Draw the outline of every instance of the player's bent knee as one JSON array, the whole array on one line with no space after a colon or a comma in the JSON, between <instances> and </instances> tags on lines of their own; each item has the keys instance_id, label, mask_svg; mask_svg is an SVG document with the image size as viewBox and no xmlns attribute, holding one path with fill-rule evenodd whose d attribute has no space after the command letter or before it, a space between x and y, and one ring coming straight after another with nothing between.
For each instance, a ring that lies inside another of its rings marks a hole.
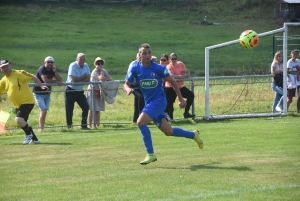
<instances>
[{"instance_id":1,"label":"player's bent knee","mask_svg":"<svg viewBox=\"0 0 300 201\"><path fill-rule=\"evenodd\" d=\"M17 124L21 126L25 126L26 124L26 120L25 122L24 118L20 117L16 117L15 120Z\"/></svg>"}]
</instances>

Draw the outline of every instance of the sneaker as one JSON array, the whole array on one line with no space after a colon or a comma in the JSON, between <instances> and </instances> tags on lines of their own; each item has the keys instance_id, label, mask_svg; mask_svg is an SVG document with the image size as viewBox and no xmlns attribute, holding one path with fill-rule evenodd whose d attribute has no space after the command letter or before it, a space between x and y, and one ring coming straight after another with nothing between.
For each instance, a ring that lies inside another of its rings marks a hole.
<instances>
[{"instance_id":1,"label":"sneaker","mask_svg":"<svg viewBox=\"0 0 300 201\"><path fill-rule=\"evenodd\" d=\"M277 105L275 109L277 110L275 111L282 112L283 112L282 108L278 105L278 107Z\"/></svg>"},{"instance_id":2,"label":"sneaker","mask_svg":"<svg viewBox=\"0 0 300 201\"><path fill-rule=\"evenodd\" d=\"M91 130L91 128L85 127L80 128L83 130Z\"/></svg>"},{"instance_id":3,"label":"sneaker","mask_svg":"<svg viewBox=\"0 0 300 201\"><path fill-rule=\"evenodd\" d=\"M200 149L203 149L203 141L201 140L199 134L200 136L200 132L197 130L194 131L195 135L194 140L196 141Z\"/></svg>"},{"instance_id":4,"label":"sneaker","mask_svg":"<svg viewBox=\"0 0 300 201\"><path fill-rule=\"evenodd\" d=\"M192 118L196 116L188 113L185 113L184 116L184 118Z\"/></svg>"},{"instance_id":5,"label":"sneaker","mask_svg":"<svg viewBox=\"0 0 300 201\"><path fill-rule=\"evenodd\" d=\"M31 143L36 144L40 144L40 141L38 140L31 140Z\"/></svg>"},{"instance_id":6,"label":"sneaker","mask_svg":"<svg viewBox=\"0 0 300 201\"><path fill-rule=\"evenodd\" d=\"M25 140L24 138L23 144L28 144L31 140L33 136L32 132L30 135L25 135Z\"/></svg>"},{"instance_id":7,"label":"sneaker","mask_svg":"<svg viewBox=\"0 0 300 201\"><path fill-rule=\"evenodd\" d=\"M147 154L146 158L142 161L139 163L142 165L146 165L152 162L158 161L157 160L157 158L155 154Z\"/></svg>"}]
</instances>

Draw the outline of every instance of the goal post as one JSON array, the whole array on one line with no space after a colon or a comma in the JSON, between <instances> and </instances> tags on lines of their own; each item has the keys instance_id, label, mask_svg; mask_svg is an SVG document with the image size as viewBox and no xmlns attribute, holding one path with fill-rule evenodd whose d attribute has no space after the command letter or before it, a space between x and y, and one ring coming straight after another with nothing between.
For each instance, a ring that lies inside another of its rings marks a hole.
<instances>
[{"instance_id":1,"label":"goal post","mask_svg":"<svg viewBox=\"0 0 300 201\"><path fill-rule=\"evenodd\" d=\"M220 119L236 118L249 117L259 117L282 116L286 116L287 114L287 91L288 90L283 90L283 113L260 113L240 114L218 115L211 115L210 110L210 79L213 79L213 77L210 77L210 52L211 50L234 44L239 43L239 39L231 41L211 46L205 48L205 104L205 120ZM300 23L284 23L284 26L281 28L266 32L258 34L259 37L262 37L278 33L283 33L283 50L282 48L283 54L283 69L288 69L287 68L287 52L288 52L287 48L288 30L288 26L300 26ZM283 72L283 80L287 80L287 71L285 70ZM284 82L283 83L283 88L286 89L287 87L287 83L286 81Z\"/></svg>"}]
</instances>

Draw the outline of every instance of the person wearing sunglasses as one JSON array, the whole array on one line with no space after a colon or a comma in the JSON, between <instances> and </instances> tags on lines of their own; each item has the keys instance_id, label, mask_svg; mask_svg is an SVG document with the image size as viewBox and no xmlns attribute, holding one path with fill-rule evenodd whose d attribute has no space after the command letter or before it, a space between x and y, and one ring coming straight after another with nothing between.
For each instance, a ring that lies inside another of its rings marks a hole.
<instances>
[{"instance_id":1,"label":"person wearing sunglasses","mask_svg":"<svg viewBox=\"0 0 300 201\"><path fill-rule=\"evenodd\" d=\"M101 98L101 93L99 84L90 84L89 86L88 84L87 99L90 108L88 116L88 123L90 128L92 128L92 118L93 110L95 110L96 114L96 122L94 123L95 127L99 127L100 123L100 111L105 111L105 101L102 96ZM111 81L112 79L110 75L108 73L103 67L105 62L101 57L97 57L94 62L95 69L92 71L90 81L93 82L97 82L101 81L102 82L107 81ZM95 94L94 104L93 108L92 102L93 94Z\"/></svg>"},{"instance_id":2,"label":"person wearing sunglasses","mask_svg":"<svg viewBox=\"0 0 300 201\"><path fill-rule=\"evenodd\" d=\"M168 64L168 55L164 54L163 53L160 57L160 64L164 66L167 66Z\"/></svg>"},{"instance_id":3,"label":"person wearing sunglasses","mask_svg":"<svg viewBox=\"0 0 300 201\"><path fill-rule=\"evenodd\" d=\"M4 93L6 90L8 98L13 104L16 108L16 116L15 121L22 129L25 133L25 138L22 144L28 144L32 141L35 145L40 143L32 128L28 123L28 118L35 104L35 100L30 88L27 83L32 80L37 83L39 87L44 90L48 90L48 86L43 86L39 79L34 75L23 70L16 70L12 69L10 62L7 60L0 60L0 70L4 75L0 81L0 94Z\"/></svg>"},{"instance_id":4,"label":"person wearing sunglasses","mask_svg":"<svg viewBox=\"0 0 300 201\"><path fill-rule=\"evenodd\" d=\"M37 71L36 76L40 81L42 83L57 83L60 87L62 84L62 79L57 70L56 66L54 65L54 61L53 57L49 56L47 57L46 57L44 61L44 65L39 67ZM51 86L48 86L49 90L45 90L38 86L33 87L33 94L37 104L38 105L40 109L39 122L39 131L42 132L44 128L45 121L47 113L49 109L50 103L50 96L52 88ZM54 78L55 80L52 79Z\"/></svg>"},{"instance_id":5,"label":"person wearing sunglasses","mask_svg":"<svg viewBox=\"0 0 300 201\"><path fill-rule=\"evenodd\" d=\"M146 43L139 45L139 53L141 61L134 63L126 76L126 80L124 85L124 89L128 96L135 91L130 87L132 82L135 80L145 99L145 106L137 121L137 126L139 127L147 154L144 160L140 161L140 165L145 165L158 160L154 152L151 134L148 124L152 121L166 136L183 137L195 140L199 148L203 149L203 143L199 136L199 130L190 131L175 127L171 127L164 112L167 102L162 83L162 79L164 79L172 84L178 96L179 106L182 108L186 107L186 103L181 94L177 83L170 75L166 67L151 61L152 51L150 45Z\"/></svg>"},{"instance_id":6,"label":"person wearing sunglasses","mask_svg":"<svg viewBox=\"0 0 300 201\"><path fill-rule=\"evenodd\" d=\"M66 83L68 83L65 90L65 100L66 120L68 128L71 128L73 123L72 119L73 115L74 105L76 101L77 103L82 110L81 129L85 130L89 130L91 129L87 127L87 119L88 115L89 107L86 96L85 97L83 86L84 88L84 84L75 85L74 83L90 82L90 71L89 67L87 63L85 63L86 57L87 56L83 53L78 53L75 61L70 64L68 71L67 79Z\"/></svg>"},{"instance_id":7,"label":"person wearing sunglasses","mask_svg":"<svg viewBox=\"0 0 300 201\"><path fill-rule=\"evenodd\" d=\"M166 67L167 67L167 66L169 62L168 55L164 54L163 53L160 57L160 64ZM167 117L168 121L173 121L173 118L170 118L169 114L168 114L169 112L168 104L165 110L165 113ZM163 83L165 93L166 93L165 82L164 80ZM169 103L170 101L168 97L169 96L167 96L166 95L167 103Z\"/></svg>"},{"instance_id":8,"label":"person wearing sunglasses","mask_svg":"<svg viewBox=\"0 0 300 201\"><path fill-rule=\"evenodd\" d=\"M190 76L188 70L183 62L179 61L177 56L175 53L171 53L170 56L170 61L167 67L171 77L175 79L180 79L189 78ZM189 111L192 104L194 100L194 93L190 90L184 85L184 81L177 81L177 83L180 89L180 91L183 97L186 98L186 102L187 104L185 108L184 115L183 113L184 118L192 118L196 116L191 114L190 115ZM172 83L166 81L165 85L166 89L166 95L168 98L168 104L167 108L168 110L168 114L171 119L173 119L174 106L173 105L175 101L177 96L172 84Z\"/></svg>"}]
</instances>

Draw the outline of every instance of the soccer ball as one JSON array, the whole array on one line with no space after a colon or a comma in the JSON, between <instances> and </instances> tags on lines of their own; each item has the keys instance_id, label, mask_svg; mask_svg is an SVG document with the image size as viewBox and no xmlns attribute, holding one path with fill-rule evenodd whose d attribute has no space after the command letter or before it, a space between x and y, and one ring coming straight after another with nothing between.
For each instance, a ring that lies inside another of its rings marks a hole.
<instances>
[{"instance_id":1,"label":"soccer ball","mask_svg":"<svg viewBox=\"0 0 300 201\"><path fill-rule=\"evenodd\" d=\"M251 49L257 46L259 41L259 38L256 32L252 30L245 30L240 36L240 45L245 48L247 49Z\"/></svg>"}]
</instances>

